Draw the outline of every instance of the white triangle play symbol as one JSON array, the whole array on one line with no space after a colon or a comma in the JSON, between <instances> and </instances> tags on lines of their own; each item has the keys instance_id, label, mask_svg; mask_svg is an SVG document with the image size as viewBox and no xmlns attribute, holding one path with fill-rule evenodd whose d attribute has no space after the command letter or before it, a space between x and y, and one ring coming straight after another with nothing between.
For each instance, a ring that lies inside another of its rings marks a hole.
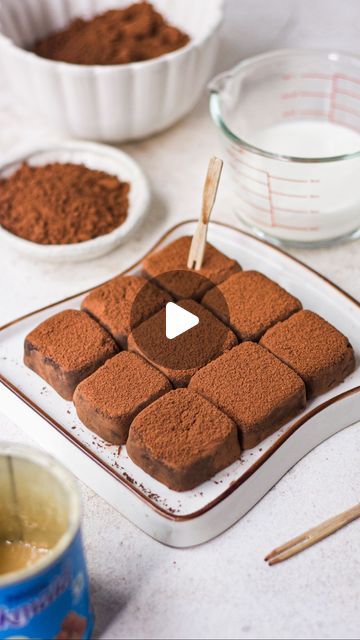
<instances>
[{"instance_id":1,"label":"white triangle play symbol","mask_svg":"<svg viewBox=\"0 0 360 640\"><path fill-rule=\"evenodd\" d=\"M199 322L199 317L178 305L172 302L166 303L166 337L169 339L173 339L197 325Z\"/></svg>"}]
</instances>

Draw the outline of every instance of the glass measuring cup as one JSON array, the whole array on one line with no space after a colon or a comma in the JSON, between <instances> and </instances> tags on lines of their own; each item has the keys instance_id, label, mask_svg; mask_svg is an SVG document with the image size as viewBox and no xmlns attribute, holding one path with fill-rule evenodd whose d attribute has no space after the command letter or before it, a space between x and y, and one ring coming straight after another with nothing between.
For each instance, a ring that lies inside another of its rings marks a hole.
<instances>
[{"instance_id":1,"label":"glass measuring cup","mask_svg":"<svg viewBox=\"0 0 360 640\"><path fill-rule=\"evenodd\" d=\"M360 58L352 55L320 51L280 50L257 56L242 62L232 69L217 76L210 84L210 112L222 134L227 162L234 186L233 195L236 215L259 235L279 244L283 243L298 246L318 246L360 236Z\"/></svg>"}]
</instances>

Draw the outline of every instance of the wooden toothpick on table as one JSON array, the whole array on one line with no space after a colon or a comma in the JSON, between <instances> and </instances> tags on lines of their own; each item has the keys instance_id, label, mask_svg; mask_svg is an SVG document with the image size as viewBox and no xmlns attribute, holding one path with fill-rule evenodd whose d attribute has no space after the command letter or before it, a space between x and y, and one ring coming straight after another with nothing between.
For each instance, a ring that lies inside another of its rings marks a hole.
<instances>
[{"instance_id":1,"label":"wooden toothpick on table","mask_svg":"<svg viewBox=\"0 0 360 640\"><path fill-rule=\"evenodd\" d=\"M327 520L321 524L296 537L269 553L265 558L269 565L277 564L297 554L335 532L355 519L360 517L360 504L359 504Z\"/></svg>"},{"instance_id":2,"label":"wooden toothpick on table","mask_svg":"<svg viewBox=\"0 0 360 640\"><path fill-rule=\"evenodd\" d=\"M215 201L220 178L223 164L222 160L213 156L210 160L203 192L202 207L201 213L197 227L194 234L190 248L187 265L188 268L198 270L201 268L204 256L206 241L208 224Z\"/></svg>"}]
</instances>

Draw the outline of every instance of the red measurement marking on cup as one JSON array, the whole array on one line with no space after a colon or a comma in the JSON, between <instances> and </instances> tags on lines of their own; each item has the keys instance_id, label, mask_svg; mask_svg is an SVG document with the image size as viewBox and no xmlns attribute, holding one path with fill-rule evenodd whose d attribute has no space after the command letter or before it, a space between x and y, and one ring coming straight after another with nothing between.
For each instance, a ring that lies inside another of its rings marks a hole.
<instances>
[{"instance_id":1,"label":"red measurement marking on cup","mask_svg":"<svg viewBox=\"0 0 360 640\"><path fill-rule=\"evenodd\" d=\"M307 72L300 74L299 77L307 79L313 79L317 80L321 79L330 80L332 79L332 74L328 74L315 72Z\"/></svg>"},{"instance_id":2,"label":"red measurement marking on cup","mask_svg":"<svg viewBox=\"0 0 360 640\"><path fill-rule=\"evenodd\" d=\"M316 184L321 181L318 179L307 179L293 178L271 174L267 171L256 166L242 159L242 155L247 152L243 149L239 149L233 146L228 149L230 154L234 159L235 165L231 160L231 166L238 171L237 165L240 164L261 174L265 175L265 177L268 173L272 180L276 180L295 183L304 184ZM266 186L265 182L257 181L260 183Z\"/></svg>"},{"instance_id":3,"label":"red measurement marking on cup","mask_svg":"<svg viewBox=\"0 0 360 640\"><path fill-rule=\"evenodd\" d=\"M319 214L321 210L315 209L296 209L284 207L276 206L275 209L276 211L284 213L290 213L304 215L308 215ZM270 213L270 210L244 198L241 191L237 190L237 194L240 199L246 204L258 210L268 214ZM239 185L240 187L243 185Z\"/></svg>"},{"instance_id":4,"label":"red measurement marking on cup","mask_svg":"<svg viewBox=\"0 0 360 640\"><path fill-rule=\"evenodd\" d=\"M346 74L338 73L337 76L340 80L349 81L347 82L353 83L360 86L360 80L358 77L350 76Z\"/></svg>"},{"instance_id":5,"label":"red measurement marking on cup","mask_svg":"<svg viewBox=\"0 0 360 640\"><path fill-rule=\"evenodd\" d=\"M341 105L337 104L336 107L337 110L342 111L348 113L357 117L360 117L360 111L344 105Z\"/></svg>"},{"instance_id":6,"label":"red measurement marking on cup","mask_svg":"<svg viewBox=\"0 0 360 640\"><path fill-rule=\"evenodd\" d=\"M246 204L255 209L262 212L269 214L269 209L265 208L255 204L254 203L247 200L242 196L241 192L237 191L237 194L240 200L241 200Z\"/></svg>"},{"instance_id":7,"label":"red measurement marking on cup","mask_svg":"<svg viewBox=\"0 0 360 640\"><path fill-rule=\"evenodd\" d=\"M281 100L288 100L301 97L308 98L314 97L319 98L332 99L334 94L341 95L353 98L356 100L360 100L360 94L353 91L342 88L335 87L334 91L325 92L319 91L294 91L281 94ZM336 80L339 76L334 75L333 80L334 84L336 84Z\"/></svg>"},{"instance_id":8,"label":"red measurement marking on cup","mask_svg":"<svg viewBox=\"0 0 360 640\"><path fill-rule=\"evenodd\" d=\"M357 100L360 100L360 93L356 93L352 91L341 88L337 88L336 92L338 95L342 95L347 96L353 98Z\"/></svg>"},{"instance_id":9,"label":"red measurement marking on cup","mask_svg":"<svg viewBox=\"0 0 360 640\"><path fill-rule=\"evenodd\" d=\"M308 72L299 74L299 78L319 80L332 80L334 76L343 81L352 83L360 86L360 78L346 74L340 73L328 74L313 72Z\"/></svg>"},{"instance_id":10,"label":"red measurement marking on cup","mask_svg":"<svg viewBox=\"0 0 360 640\"><path fill-rule=\"evenodd\" d=\"M267 183L263 181L259 180L255 178L249 174L241 171L238 171L238 175L241 177L243 177L255 183L266 187L267 185ZM236 168L234 164L232 162L231 165L234 167L232 168Z\"/></svg>"},{"instance_id":11,"label":"red measurement marking on cup","mask_svg":"<svg viewBox=\"0 0 360 640\"><path fill-rule=\"evenodd\" d=\"M316 209L297 209L282 207L276 206L276 210L282 212L300 214L316 214L320 213L320 210Z\"/></svg>"},{"instance_id":12,"label":"red measurement marking on cup","mask_svg":"<svg viewBox=\"0 0 360 640\"><path fill-rule=\"evenodd\" d=\"M337 77L335 73L332 77L331 82L331 90L329 102L329 105L328 120L334 122L336 105L336 101L337 81Z\"/></svg>"},{"instance_id":13,"label":"red measurement marking on cup","mask_svg":"<svg viewBox=\"0 0 360 640\"><path fill-rule=\"evenodd\" d=\"M331 96L328 92L318 91L309 91L301 90L295 91L297 90L289 92L288 92L281 94L281 99L284 100L292 99L300 97L306 97L312 98L310 97L321 98L327 98Z\"/></svg>"},{"instance_id":14,"label":"red measurement marking on cup","mask_svg":"<svg viewBox=\"0 0 360 640\"><path fill-rule=\"evenodd\" d=\"M310 227L297 226L281 224L277 223L276 225L267 224L265 221L254 218L252 218L254 222L260 225L265 226L270 228L274 226L281 228L290 230L303 231L319 231L320 229L318 226Z\"/></svg>"},{"instance_id":15,"label":"red measurement marking on cup","mask_svg":"<svg viewBox=\"0 0 360 640\"><path fill-rule=\"evenodd\" d=\"M283 119L297 118L306 117L320 117L323 119L328 118L326 119L331 120L332 123L354 131L360 134L360 126L357 126L353 123L347 122L340 119L338 115L332 115L329 119L329 111L327 114L325 111L303 110L296 110L294 109L290 111L283 111L282 114ZM334 106L334 112L339 110L344 112L347 111L351 115L356 116L346 109L342 109L337 105ZM357 117L360 117L359 113Z\"/></svg>"},{"instance_id":16,"label":"red measurement marking on cup","mask_svg":"<svg viewBox=\"0 0 360 640\"><path fill-rule=\"evenodd\" d=\"M249 193L258 197L268 199L269 197L269 191L271 191L271 195L276 195L282 197L294 198L303 199L316 198L320 197L316 194L293 194L285 192L281 192L273 189L271 184L272 176L267 173L267 193L265 194L250 188L242 184L243 189Z\"/></svg>"},{"instance_id":17,"label":"red measurement marking on cup","mask_svg":"<svg viewBox=\"0 0 360 640\"><path fill-rule=\"evenodd\" d=\"M282 118L285 119L295 117L297 112L296 111L295 109L290 109L292 110L287 110L282 112Z\"/></svg>"},{"instance_id":18,"label":"red measurement marking on cup","mask_svg":"<svg viewBox=\"0 0 360 640\"><path fill-rule=\"evenodd\" d=\"M236 174L237 180L236 194L239 198L246 206L269 216L269 222L264 219L260 222L265 226L307 231L311 230L315 230L315 227L286 224L279 220L280 214L307 215L312 215L320 213L319 209L307 208L298 208L282 206L278 206L274 198L282 197L287 198L292 198L304 200L312 200L317 199L321 196L315 193L290 193L276 188L276 180L285 183L289 183L313 186L315 184L319 184L320 180L311 178L312 179L295 178L275 175L264 169L260 168L243 157L252 152L232 146L229 149L231 158L230 162L232 167ZM268 203L268 207L261 206L257 199L263 199ZM254 188L243 182L248 181L254 184ZM257 189L257 185L264 187L264 191ZM246 198L246 194L250 194L250 199ZM246 169L239 168L239 166Z\"/></svg>"},{"instance_id":19,"label":"red measurement marking on cup","mask_svg":"<svg viewBox=\"0 0 360 640\"><path fill-rule=\"evenodd\" d=\"M270 173L243 160L236 156L236 162L245 166L257 172L261 173L265 175L269 175L272 180L277 180L295 183L303 184L307 184L311 183L312 184L321 182L317 179L309 179L291 178L283 176L278 176ZM236 149L236 152L239 153L240 152ZM267 183L261 183L265 185ZM238 167L233 167L236 168Z\"/></svg>"},{"instance_id":20,"label":"red measurement marking on cup","mask_svg":"<svg viewBox=\"0 0 360 640\"><path fill-rule=\"evenodd\" d=\"M313 80L321 80L332 81L335 75L337 79L354 84L360 86L360 78L346 74L341 73L329 74L317 72L306 72L297 75L295 74L285 74L282 76L282 80L287 81L297 78Z\"/></svg>"},{"instance_id":21,"label":"red measurement marking on cup","mask_svg":"<svg viewBox=\"0 0 360 640\"><path fill-rule=\"evenodd\" d=\"M281 94L280 98L288 103L294 99L296 108L290 109L286 109L281 113L284 119L305 117L324 118L333 123L340 124L338 117L339 112L347 113L355 118L360 118L360 109L358 109L351 104L347 104L342 101L339 102L339 97L349 98L351 100L356 101L360 101L360 94L358 88L360 85L360 78L341 73L328 74L319 72L307 72L296 75L283 75L282 78L286 83L290 80L300 80L320 82L328 84L326 88L318 87L306 87L285 91ZM317 110L313 105L307 109L304 104L301 108L296 102L299 99L319 99L327 103ZM344 125L358 131L358 128L347 122Z\"/></svg>"},{"instance_id":22,"label":"red measurement marking on cup","mask_svg":"<svg viewBox=\"0 0 360 640\"><path fill-rule=\"evenodd\" d=\"M279 176L275 176L271 174L271 178L274 180L284 181L298 183L312 184L316 184L320 183L320 179L310 178L312 179L299 179L283 177Z\"/></svg>"},{"instance_id":23,"label":"red measurement marking on cup","mask_svg":"<svg viewBox=\"0 0 360 640\"><path fill-rule=\"evenodd\" d=\"M257 197L259 197L268 200L268 193L261 193L246 186L241 182L240 182L242 189L246 192ZM268 189L268 185L266 184L267 189Z\"/></svg>"},{"instance_id":24,"label":"red measurement marking on cup","mask_svg":"<svg viewBox=\"0 0 360 640\"><path fill-rule=\"evenodd\" d=\"M324 116L324 112L323 110L311 109L299 109L296 113L296 115L310 117L316 117L314 118L322 117Z\"/></svg>"},{"instance_id":25,"label":"red measurement marking on cup","mask_svg":"<svg viewBox=\"0 0 360 640\"><path fill-rule=\"evenodd\" d=\"M268 195L270 211L271 225L271 226L275 226L275 214L274 209L273 196L271 182L271 178L267 172L267 177Z\"/></svg>"}]
</instances>

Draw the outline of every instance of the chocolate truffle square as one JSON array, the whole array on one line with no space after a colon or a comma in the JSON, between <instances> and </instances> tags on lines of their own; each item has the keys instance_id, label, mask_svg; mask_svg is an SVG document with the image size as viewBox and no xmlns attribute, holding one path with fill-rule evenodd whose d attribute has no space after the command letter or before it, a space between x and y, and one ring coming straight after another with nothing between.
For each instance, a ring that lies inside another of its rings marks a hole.
<instances>
[{"instance_id":1,"label":"chocolate truffle square","mask_svg":"<svg viewBox=\"0 0 360 640\"><path fill-rule=\"evenodd\" d=\"M192 391L185 389L177 389L167 394L145 409L137 416L131 425L127 445L127 451L132 461L153 477L175 491L184 491L189 490L206 481L240 457L240 449L235 424L212 404Z\"/></svg>"},{"instance_id":2,"label":"chocolate truffle square","mask_svg":"<svg viewBox=\"0 0 360 640\"><path fill-rule=\"evenodd\" d=\"M133 351L138 352L167 376L175 387L186 387L192 376L198 369L237 344L237 339L233 332L211 313L194 300L181 300L178 305L198 317L200 321L197 325L172 339L166 338L166 308L163 309L133 330L128 339L128 348Z\"/></svg>"},{"instance_id":3,"label":"chocolate truffle square","mask_svg":"<svg viewBox=\"0 0 360 640\"><path fill-rule=\"evenodd\" d=\"M234 275L223 283L207 292L201 302L222 320L228 323L241 341L258 341L265 331L278 322L284 320L302 308L301 302L276 283L261 273L254 271L244 271ZM228 307L224 307L224 299Z\"/></svg>"},{"instance_id":4,"label":"chocolate truffle square","mask_svg":"<svg viewBox=\"0 0 360 640\"><path fill-rule=\"evenodd\" d=\"M254 447L291 419L305 407L306 397L304 383L296 373L258 344L251 342L244 342L197 372L191 380L189 388L204 396L230 417L238 426L241 446L245 449Z\"/></svg>"},{"instance_id":5,"label":"chocolate truffle square","mask_svg":"<svg viewBox=\"0 0 360 640\"><path fill-rule=\"evenodd\" d=\"M108 442L120 445L126 442L130 425L135 416L149 404L171 389L171 384L162 373L154 368L137 354L123 351L107 361L106 363L90 376L79 384L74 395L74 402L78 416L84 425Z\"/></svg>"},{"instance_id":6,"label":"chocolate truffle square","mask_svg":"<svg viewBox=\"0 0 360 640\"><path fill-rule=\"evenodd\" d=\"M342 382L355 368L355 362L354 351L347 338L328 322L314 312L307 310L303 310L267 331L261 340L261 344L294 370L305 382L308 397L313 397L325 392Z\"/></svg>"},{"instance_id":7,"label":"chocolate truffle square","mask_svg":"<svg viewBox=\"0 0 360 640\"><path fill-rule=\"evenodd\" d=\"M27 335L24 346L24 363L50 384L65 400L71 400L76 386L85 378L91 374L107 360L118 352L118 347L107 331L85 313L77 310L65 310L49 318L43 322Z\"/></svg>"},{"instance_id":8,"label":"chocolate truffle square","mask_svg":"<svg viewBox=\"0 0 360 640\"><path fill-rule=\"evenodd\" d=\"M145 276L156 281L176 299L182 299L191 298L199 300L209 288L224 281L233 274L241 270L240 265L234 260L229 258L210 244L206 243L205 253L201 269L195 272L198 278L194 277L194 272L186 267L192 238L188 236L179 238L160 250L152 253L142 261L142 266Z\"/></svg>"},{"instance_id":9,"label":"chocolate truffle square","mask_svg":"<svg viewBox=\"0 0 360 640\"><path fill-rule=\"evenodd\" d=\"M161 309L171 298L168 294L143 278L138 276L124 276L120 275L90 292L82 302L81 308L92 316L107 329L122 348L127 349L127 339L132 327L136 326Z\"/></svg>"}]
</instances>

